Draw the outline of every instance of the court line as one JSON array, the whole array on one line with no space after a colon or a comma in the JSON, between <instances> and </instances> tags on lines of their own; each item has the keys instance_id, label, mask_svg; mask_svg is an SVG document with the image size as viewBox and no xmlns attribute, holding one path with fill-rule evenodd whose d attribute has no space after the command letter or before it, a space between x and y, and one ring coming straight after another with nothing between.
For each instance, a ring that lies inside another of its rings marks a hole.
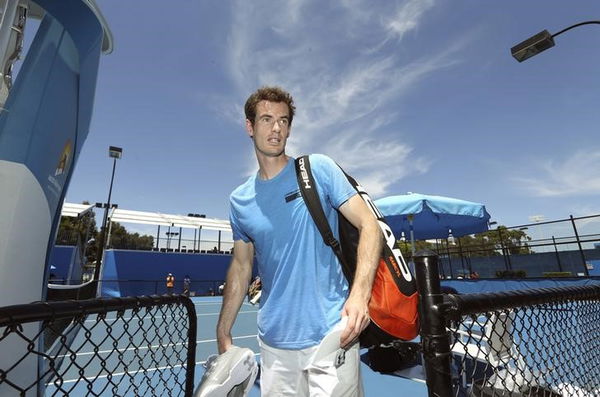
<instances>
[{"instance_id":1,"label":"court line","mask_svg":"<svg viewBox=\"0 0 600 397\"><path fill-rule=\"evenodd\" d=\"M181 342L177 343L172 343L164 345L159 345L143 346L137 347L137 351L138 350L153 349L170 347L175 346L183 345L186 343ZM115 349L110 350L103 350L96 352L80 352L76 353L76 357L89 355L110 353L115 351ZM251 335L239 336L231 338L234 340L239 339L256 338L258 334L253 334ZM197 344L216 342L216 339L210 339L206 340L197 340L196 343ZM132 347L124 349L116 349L121 352L131 351L136 349L135 347ZM71 354L58 355L57 358L66 358L71 356Z\"/></svg>"},{"instance_id":2,"label":"court line","mask_svg":"<svg viewBox=\"0 0 600 397\"><path fill-rule=\"evenodd\" d=\"M132 373L124 372L110 374L113 377L119 376L123 376L129 374L134 377L143 372L150 372L160 370L176 368L182 367L186 366L183 364L176 364L176 365L144 369L140 369ZM63 380L62 384L69 383L73 383L78 381L82 379L90 380L94 380L102 378L107 378L109 374L101 375L90 377L83 377L85 378L80 377L76 379ZM201 365L205 364L207 360L195 362L195 365ZM52 386L57 387L53 383L49 383L45 386ZM260 356L260 353L255 353L254 355L255 357Z\"/></svg>"},{"instance_id":3,"label":"court line","mask_svg":"<svg viewBox=\"0 0 600 397\"><path fill-rule=\"evenodd\" d=\"M222 305L222 301L218 301L220 302L208 302L194 303L195 306L199 306L218 305ZM242 305L254 307L257 306L247 302L242 302Z\"/></svg>"},{"instance_id":4,"label":"court line","mask_svg":"<svg viewBox=\"0 0 600 397\"><path fill-rule=\"evenodd\" d=\"M202 316L214 315L218 315L221 313L200 313L202 314L197 314L197 317ZM239 314L256 313L259 311L257 310L253 310L255 311L241 311L237 313Z\"/></svg>"}]
</instances>

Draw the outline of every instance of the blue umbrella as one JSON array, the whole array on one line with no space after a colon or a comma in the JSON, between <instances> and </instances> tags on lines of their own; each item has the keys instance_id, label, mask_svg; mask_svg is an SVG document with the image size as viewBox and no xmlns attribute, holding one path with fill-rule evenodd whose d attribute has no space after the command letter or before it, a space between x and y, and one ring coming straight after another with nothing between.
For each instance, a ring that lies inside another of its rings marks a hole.
<instances>
[{"instance_id":1,"label":"blue umbrella","mask_svg":"<svg viewBox=\"0 0 600 397\"><path fill-rule=\"evenodd\" d=\"M395 235L399 236L403 233L410 236L414 252L414 239L420 240L438 238L448 238L450 233L455 237L481 232L488 230L488 223L490 216L486 210L484 205L462 200L440 196L426 195L414 193L404 195L390 196L375 201L376 205L384 216Z\"/></svg>"}]
</instances>

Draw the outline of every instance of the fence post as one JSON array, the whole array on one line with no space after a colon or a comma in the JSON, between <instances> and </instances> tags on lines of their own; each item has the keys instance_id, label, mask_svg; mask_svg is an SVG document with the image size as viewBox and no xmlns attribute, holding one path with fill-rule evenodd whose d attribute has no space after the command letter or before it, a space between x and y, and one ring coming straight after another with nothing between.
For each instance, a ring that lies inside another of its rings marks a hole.
<instances>
[{"instance_id":1,"label":"fence post","mask_svg":"<svg viewBox=\"0 0 600 397\"><path fill-rule=\"evenodd\" d=\"M462 274L464 278L467 278L466 275L465 263L464 258L464 254L462 250L462 245L460 240L460 236L455 239L458 241L459 253L461 260ZM469 275L471 272L470 270Z\"/></svg>"},{"instance_id":2,"label":"fence post","mask_svg":"<svg viewBox=\"0 0 600 397\"><path fill-rule=\"evenodd\" d=\"M585 276L589 277L589 273L587 268L585 256L583 252L582 248L577 229L575 223L574 218L571 214L570 218L575 235L578 246L583 264L584 272Z\"/></svg>"},{"instance_id":3,"label":"fence post","mask_svg":"<svg viewBox=\"0 0 600 397\"><path fill-rule=\"evenodd\" d=\"M511 270L510 258L506 255L510 254L505 249L503 241L503 236L500 228L495 229L498 231L502 254L505 265L506 271Z\"/></svg>"},{"instance_id":4,"label":"fence post","mask_svg":"<svg viewBox=\"0 0 600 397\"><path fill-rule=\"evenodd\" d=\"M552 235L552 239L556 257L559 270L561 273L563 270L562 265L560 260L560 256L557 247L555 237L556 236Z\"/></svg>"},{"instance_id":5,"label":"fence post","mask_svg":"<svg viewBox=\"0 0 600 397\"><path fill-rule=\"evenodd\" d=\"M417 286L419 293L419 309L421 324L421 340L424 356L424 364L429 397L451 397L452 391L450 345L449 335L446 330L445 321L440 312L439 308L443 301L443 296L440 290L438 259L434 252L427 250L421 250L415 256L415 271Z\"/></svg>"},{"instance_id":6,"label":"fence post","mask_svg":"<svg viewBox=\"0 0 600 397\"><path fill-rule=\"evenodd\" d=\"M452 266L450 253L448 241L446 238L446 247L448 258L449 268L450 274L450 278L452 279L454 278Z\"/></svg>"}]
</instances>

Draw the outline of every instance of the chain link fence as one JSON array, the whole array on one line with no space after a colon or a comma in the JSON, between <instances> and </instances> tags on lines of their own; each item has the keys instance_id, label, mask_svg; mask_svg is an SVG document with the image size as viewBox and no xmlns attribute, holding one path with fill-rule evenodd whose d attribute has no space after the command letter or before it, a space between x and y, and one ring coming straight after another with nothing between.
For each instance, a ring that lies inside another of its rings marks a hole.
<instances>
[{"instance_id":1,"label":"chain link fence","mask_svg":"<svg viewBox=\"0 0 600 397\"><path fill-rule=\"evenodd\" d=\"M44 302L0 308L0 350L4 353L0 360L0 395L32 396L37 395L55 396L74 395L105 396L191 396L193 392L196 342L196 315L193 303L186 296L174 295L56 302Z\"/></svg>"},{"instance_id":2,"label":"chain link fence","mask_svg":"<svg viewBox=\"0 0 600 397\"><path fill-rule=\"evenodd\" d=\"M523 291L511 291L500 294L473 295L466 297L450 296L452 319L450 326L452 360L451 365L454 396L600 396L600 285L568 289L546 289ZM475 300L489 305L485 310L469 309ZM493 309L499 306L499 301L505 301L507 307ZM530 301L540 301L542 296L546 298L543 303L535 303Z\"/></svg>"},{"instance_id":3,"label":"chain link fence","mask_svg":"<svg viewBox=\"0 0 600 397\"><path fill-rule=\"evenodd\" d=\"M462 295L440 293L436 255L416 256L417 281L419 285L422 324L421 339L429 395L443 397L492 397L496 396L519 397L595 397L600 395L600 284L573 287L545 288Z\"/></svg>"}]
</instances>

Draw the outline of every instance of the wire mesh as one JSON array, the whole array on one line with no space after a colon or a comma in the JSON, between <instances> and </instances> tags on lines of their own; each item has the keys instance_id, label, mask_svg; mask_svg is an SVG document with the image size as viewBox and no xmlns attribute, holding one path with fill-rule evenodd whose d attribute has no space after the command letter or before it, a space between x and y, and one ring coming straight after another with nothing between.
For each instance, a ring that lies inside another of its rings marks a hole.
<instances>
[{"instance_id":1,"label":"wire mesh","mask_svg":"<svg viewBox=\"0 0 600 397\"><path fill-rule=\"evenodd\" d=\"M193 304L188 298L181 296L148 297L108 299L81 301L38 303L0 308L0 352L13 351L12 356L0 359L0 395L34 395L38 391L44 391L46 396L80 395L95 396L186 396L192 395L195 354L196 317Z\"/></svg>"},{"instance_id":2,"label":"wire mesh","mask_svg":"<svg viewBox=\"0 0 600 397\"><path fill-rule=\"evenodd\" d=\"M480 294L478 308L489 305L490 310L475 310L457 317L448 323L451 336L451 368L453 387L453 396L459 397L472 396L504 396L591 397L600 395L600 293L598 288L595 293L584 297L577 293L573 294L556 292L554 298L540 303L534 289L528 293L539 301L531 304L526 303L528 291L516 293L510 307L499 308L492 294ZM506 301L511 301L511 292L504 292L502 298Z\"/></svg>"}]
</instances>

